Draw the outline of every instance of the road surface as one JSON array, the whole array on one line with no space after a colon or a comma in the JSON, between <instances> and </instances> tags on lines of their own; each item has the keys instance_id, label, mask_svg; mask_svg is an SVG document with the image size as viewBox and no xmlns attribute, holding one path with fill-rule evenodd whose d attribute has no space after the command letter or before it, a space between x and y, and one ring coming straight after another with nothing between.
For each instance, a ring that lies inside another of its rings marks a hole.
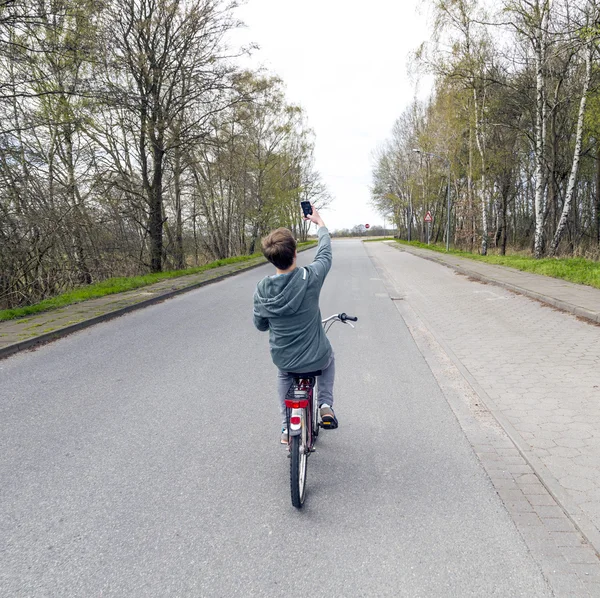
<instances>
[{"instance_id":1,"label":"road surface","mask_svg":"<svg viewBox=\"0 0 600 598\"><path fill-rule=\"evenodd\" d=\"M388 596L425 597L552 596L551 590L466 437L361 242L341 241L333 243L334 265L322 292L322 316L343 311L360 317L356 330L336 324L330 333L337 359L336 410L341 428L320 434L317 453L309 459L306 507L299 513L289 503L289 463L279 442L280 429L275 390L275 371L268 354L268 338L251 325L252 294L257 281L272 271L266 266L100 325L0 363L0 595L9 597L178 596ZM307 263L314 251L300 255L300 263Z\"/></svg>"}]
</instances>

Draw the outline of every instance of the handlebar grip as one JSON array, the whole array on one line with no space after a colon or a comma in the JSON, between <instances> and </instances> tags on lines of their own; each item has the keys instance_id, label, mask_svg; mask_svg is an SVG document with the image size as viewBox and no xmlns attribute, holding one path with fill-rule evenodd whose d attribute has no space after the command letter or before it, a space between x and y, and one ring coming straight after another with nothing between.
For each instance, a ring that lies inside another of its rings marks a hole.
<instances>
[{"instance_id":1,"label":"handlebar grip","mask_svg":"<svg viewBox=\"0 0 600 598\"><path fill-rule=\"evenodd\" d=\"M340 315L339 313L339 318L342 322L349 321L358 321L358 319L357 317L349 316L345 313L341 313Z\"/></svg>"}]
</instances>

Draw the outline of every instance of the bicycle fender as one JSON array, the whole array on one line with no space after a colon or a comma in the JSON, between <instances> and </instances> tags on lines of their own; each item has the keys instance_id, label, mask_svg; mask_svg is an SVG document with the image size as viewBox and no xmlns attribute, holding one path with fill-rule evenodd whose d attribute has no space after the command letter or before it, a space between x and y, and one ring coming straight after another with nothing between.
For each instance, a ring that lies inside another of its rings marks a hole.
<instances>
[{"instance_id":1,"label":"bicycle fender","mask_svg":"<svg viewBox=\"0 0 600 598\"><path fill-rule=\"evenodd\" d=\"M291 436L299 435L301 432L301 426L302 428L301 422L303 415L303 409L291 409L290 421L289 434ZM300 423L292 423L293 418L299 418Z\"/></svg>"}]
</instances>

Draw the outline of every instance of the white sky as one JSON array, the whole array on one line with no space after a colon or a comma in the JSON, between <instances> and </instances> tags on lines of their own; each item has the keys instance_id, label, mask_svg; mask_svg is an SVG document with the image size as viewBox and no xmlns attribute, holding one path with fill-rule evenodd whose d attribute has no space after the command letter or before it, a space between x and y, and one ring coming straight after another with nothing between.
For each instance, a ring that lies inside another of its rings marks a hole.
<instances>
[{"instance_id":1,"label":"white sky","mask_svg":"<svg viewBox=\"0 0 600 598\"><path fill-rule=\"evenodd\" d=\"M288 100L304 107L309 125L316 133L315 159L316 166L333 197L332 206L322 213L329 228L350 228L357 224L382 224L384 219L371 208L369 188L371 182L372 152L389 135L394 122L415 95L415 81L411 81L407 73L408 54L427 38L426 12L416 7L425 3L415 0L372 0L368 2L353 0L250 0L236 12L246 25L242 35L243 43L254 42L261 46L251 59L253 67L264 67L281 77L286 85Z\"/></svg>"}]
</instances>

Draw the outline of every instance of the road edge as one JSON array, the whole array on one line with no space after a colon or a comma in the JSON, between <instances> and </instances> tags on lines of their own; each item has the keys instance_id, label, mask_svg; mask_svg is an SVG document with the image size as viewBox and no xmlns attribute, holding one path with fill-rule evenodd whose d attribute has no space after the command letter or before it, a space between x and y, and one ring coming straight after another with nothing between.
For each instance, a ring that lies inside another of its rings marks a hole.
<instances>
[{"instance_id":1,"label":"road edge","mask_svg":"<svg viewBox=\"0 0 600 598\"><path fill-rule=\"evenodd\" d=\"M600 324L600 313L596 313L564 301L523 288L513 284L500 281L494 279L478 273L465 267L449 263L441 259L434 255L428 255L411 251L411 248L396 243L390 244L391 246L400 251L404 251L420 258L429 260L454 270L461 274L483 282L487 284L491 284L528 297L535 300L589 321L595 324ZM501 266L507 268L507 266Z\"/></svg>"},{"instance_id":2,"label":"road edge","mask_svg":"<svg viewBox=\"0 0 600 598\"><path fill-rule=\"evenodd\" d=\"M241 267L234 271L219 275L207 280L197 282L179 289L169 291L135 304L120 308L82 321L51 332L45 333L0 349L0 360L23 351L34 349L38 346L54 341L84 329L113 319L134 311L148 307L187 292L227 279L236 275L268 264L266 258L265 261ZM308 247L300 248L300 252L316 248L315 244Z\"/></svg>"},{"instance_id":3,"label":"road edge","mask_svg":"<svg viewBox=\"0 0 600 598\"><path fill-rule=\"evenodd\" d=\"M410 307L424 324L439 345L472 389L480 398L486 408L503 430L544 487L560 507L566 516L593 548L600 557L600 531L560 484L554 476L536 455L526 441L502 413L494 401L455 354L445 341L437 335L425 316L418 309L411 305ZM395 288L393 283L384 266L380 265L380 270L385 274L387 283L391 288ZM452 267L452 265L426 257L422 258ZM423 257L412 252L407 252L418 257ZM369 255L372 261L374 256Z\"/></svg>"},{"instance_id":4,"label":"road edge","mask_svg":"<svg viewBox=\"0 0 600 598\"><path fill-rule=\"evenodd\" d=\"M430 369L475 455L544 578L553 596L562 596L567 578L569 596L592 597L591 586L586 586L587 576L600 573L600 554L561 502L557 500L518 445L499 421L497 414L490 410L485 400L459 367L460 361L448 347L443 347L440 340L429 327L429 323L406 301L394 301L395 305L422 356ZM577 534L578 544L562 547L553 544L558 533ZM595 567L593 573L576 568L570 559L580 561ZM507 456L507 449L503 442L507 442L520 457ZM531 483L530 476L535 476L542 491ZM560 532L554 531L550 523L560 522ZM460 381L455 380L449 372L451 367ZM546 510L557 508L561 516ZM577 577L577 581L568 578L573 572ZM568 523L570 529L562 528L562 522ZM532 521L532 514L538 516L538 522ZM552 505L541 498L552 501Z\"/></svg>"}]
</instances>

